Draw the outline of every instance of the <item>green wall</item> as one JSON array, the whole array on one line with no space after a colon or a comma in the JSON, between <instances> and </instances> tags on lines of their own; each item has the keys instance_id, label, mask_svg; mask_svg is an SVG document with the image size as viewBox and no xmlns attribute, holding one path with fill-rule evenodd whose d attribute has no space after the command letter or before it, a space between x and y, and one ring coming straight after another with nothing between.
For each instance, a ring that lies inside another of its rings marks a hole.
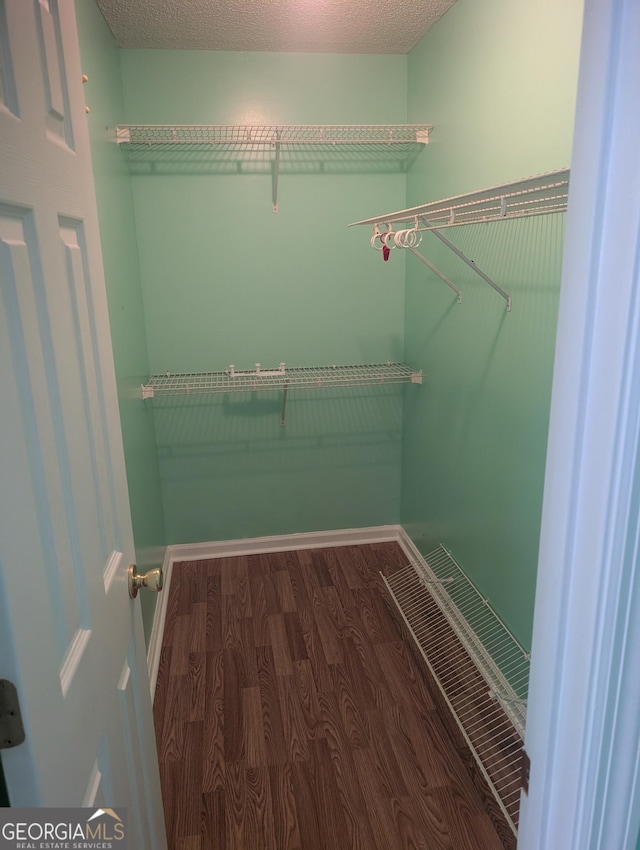
<instances>
[{"instance_id":1,"label":"green wall","mask_svg":"<svg viewBox=\"0 0 640 850\"><path fill-rule=\"evenodd\" d=\"M78 4L83 46L92 79L88 85L97 184L136 536L143 546L161 541L160 489L169 544L402 522L423 552L440 542L448 546L525 645L530 640L563 223L556 217L459 229L449 233L515 300L508 316L502 300L428 234L421 248L464 289L463 305L416 259L396 250L388 264L368 247L368 233L345 226L355 219L569 165L582 2L532 4L519 0L458 1L409 56L236 53L196 51L116 50L93 4ZM118 123L387 123L434 122L431 142L406 175L400 167L352 151L330 158L307 152L281 164L278 215L271 213L272 179L269 153L209 155L146 151L128 163L103 129ZM426 374L424 387L289 394L286 426L281 428L279 394L191 397L139 402L133 389L147 372L215 370L236 367L370 362L403 359Z\"/></svg>"},{"instance_id":2,"label":"green wall","mask_svg":"<svg viewBox=\"0 0 640 850\"><path fill-rule=\"evenodd\" d=\"M124 110L119 64L119 50L95 4L78 0L76 7L83 71L88 76L85 97L90 110L88 118L113 347L137 561L140 571L162 563L165 540L164 521L160 491L153 412L141 402L139 388L148 373L148 362L130 174L115 141L115 124L122 119ZM142 594L143 618L148 639L155 602L153 594Z\"/></svg>"},{"instance_id":3,"label":"green wall","mask_svg":"<svg viewBox=\"0 0 640 850\"><path fill-rule=\"evenodd\" d=\"M404 205L406 174L396 165L371 159L364 151L298 152L294 161L283 156L279 185L279 214L271 212L272 182L268 152L240 156L158 153L152 149L131 163L150 367L152 372L220 370L232 363L238 368L317 365L378 362L403 358L405 258L386 264L348 224L383 204ZM289 394L286 426L281 428L279 394L191 397L145 402L155 410L160 469L168 542L177 543L384 524L399 521L403 388ZM406 121L406 56L366 56L123 50L121 62L127 120L133 123L382 123Z\"/></svg>"},{"instance_id":4,"label":"green wall","mask_svg":"<svg viewBox=\"0 0 640 850\"><path fill-rule=\"evenodd\" d=\"M412 256L407 259L405 358L426 373L425 387L405 405L402 477L402 522L423 553L442 542L494 605L524 646L530 645L562 242L561 215L447 230L447 235L514 298L512 313L506 313L504 300L428 233L420 249L463 289L463 304L457 305L454 294ZM435 126L428 156L416 161L408 177L407 202L409 206L569 166L582 11L580 1L531 3L526 0L459 0L408 57L408 120L426 116Z\"/></svg>"}]
</instances>

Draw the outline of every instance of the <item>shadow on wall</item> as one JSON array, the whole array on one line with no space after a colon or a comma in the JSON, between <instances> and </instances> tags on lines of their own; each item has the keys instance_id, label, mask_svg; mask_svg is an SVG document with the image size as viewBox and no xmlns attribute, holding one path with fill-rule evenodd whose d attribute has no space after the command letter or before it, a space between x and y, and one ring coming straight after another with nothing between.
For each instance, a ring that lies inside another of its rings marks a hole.
<instances>
[{"instance_id":1,"label":"shadow on wall","mask_svg":"<svg viewBox=\"0 0 640 850\"><path fill-rule=\"evenodd\" d=\"M408 396L404 419L402 521L422 550L428 551L441 542L456 554L456 559L524 645L529 646L534 593L561 265L564 215L548 216L447 229L449 238L512 297L512 311L507 314L504 299L428 233L420 248L463 292L462 304L452 303L452 293L434 276L408 259L407 356L413 367L427 371L427 392Z\"/></svg>"},{"instance_id":2,"label":"shadow on wall","mask_svg":"<svg viewBox=\"0 0 640 850\"><path fill-rule=\"evenodd\" d=\"M316 465L327 466L329 451L336 453L342 466L356 466L363 462L363 449L370 451L369 463L376 463L376 448L401 447L403 387L386 386L378 388L365 387L326 391L289 391L286 404L285 425L281 424L283 393L277 390L232 393L212 396L182 396L154 399L153 403L159 459L200 459L201 465L197 471L191 467L191 475L240 475L279 469L309 468L312 456Z\"/></svg>"},{"instance_id":3,"label":"shadow on wall","mask_svg":"<svg viewBox=\"0 0 640 850\"><path fill-rule=\"evenodd\" d=\"M420 386L393 386L290 392L287 403L285 427L280 425L281 393L250 394L194 398L155 399L160 469L170 543L185 543L399 523L403 392L420 392Z\"/></svg>"},{"instance_id":4,"label":"shadow on wall","mask_svg":"<svg viewBox=\"0 0 640 850\"><path fill-rule=\"evenodd\" d=\"M203 144L189 145L187 149L168 146L133 143L124 146L126 159L131 173L138 176L163 174L168 175L243 174L271 174L275 159L275 151L272 145L252 150L240 147L227 146L219 148ZM279 172L285 174L366 174L401 173L409 171L424 145L378 144L357 145L341 144L336 146L290 145L282 148L278 156Z\"/></svg>"}]
</instances>

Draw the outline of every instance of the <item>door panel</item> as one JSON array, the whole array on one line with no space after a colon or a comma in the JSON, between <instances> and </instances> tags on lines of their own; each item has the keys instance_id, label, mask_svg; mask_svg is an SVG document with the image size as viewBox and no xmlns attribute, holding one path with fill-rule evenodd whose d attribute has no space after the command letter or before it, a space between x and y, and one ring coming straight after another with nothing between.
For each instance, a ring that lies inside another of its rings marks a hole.
<instances>
[{"instance_id":1,"label":"door panel","mask_svg":"<svg viewBox=\"0 0 640 850\"><path fill-rule=\"evenodd\" d=\"M5 8L5 0L0 0L0 110L8 111L18 116L17 98L16 94L12 59L8 36L7 22Z\"/></svg>"},{"instance_id":2,"label":"door panel","mask_svg":"<svg viewBox=\"0 0 640 850\"><path fill-rule=\"evenodd\" d=\"M66 77L64 71L64 59L59 16L57 12L57 2L45 0L36 0L36 26L38 38L38 45L45 102L47 133L52 141L62 142L72 149L73 145L69 109L69 102Z\"/></svg>"},{"instance_id":3,"label":"door panel","mask_svg":"<svg viewBox=\"0 0 640 850\"><path fill-rule=\"evenodd\" d=\"M27 736L25 743L2 754L11 803L16 806L99 805L127 807L136 847L160 849L166 847L139 603L127 597L127 568L134 556L109 328L72 0L0 0L0 16L7 24L0 41L2 72L0 115L0 396L2 403L0 442L0 637L8 648L0 657L0 675L18 685Z\"/></svg>"}]
</instances>

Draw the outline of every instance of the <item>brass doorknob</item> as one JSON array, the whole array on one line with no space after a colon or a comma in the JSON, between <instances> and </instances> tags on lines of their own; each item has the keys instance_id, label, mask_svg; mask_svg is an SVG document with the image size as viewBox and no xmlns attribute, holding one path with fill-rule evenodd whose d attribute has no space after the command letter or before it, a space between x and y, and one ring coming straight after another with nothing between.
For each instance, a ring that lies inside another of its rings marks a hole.
<instances>
[{"instance_id":1,"label":"brass doorknob","mask_svg":"<svg viewBox=\"0 0 640 850\"><path fill-rule=\"evenodd\" d=\"M131 564L128 569L128 579L129 595L131 599L136 598L140 588L144 588L156 592L161 592L163 585L163 574L160 568L153 569L144 574L138 574L137 569L135 564Z\"/></svg>"}]
</instances>

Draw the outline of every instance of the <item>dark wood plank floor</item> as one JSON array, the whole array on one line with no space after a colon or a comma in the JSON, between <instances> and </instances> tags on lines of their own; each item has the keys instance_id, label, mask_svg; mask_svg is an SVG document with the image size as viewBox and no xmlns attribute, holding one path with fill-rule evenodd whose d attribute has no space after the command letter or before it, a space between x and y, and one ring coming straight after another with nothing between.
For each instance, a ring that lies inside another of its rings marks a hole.
<instances>
[{"instance_id":1,"label":"dark wood plank floor","mask_svg":"<svg viewBox=\"0 0 640 850\"><path fill-rule=\"evenodd\" d=\"M384 602L384 591L377 572L403 567L407 560L395 544L379 544L180 563L174 565L154 709L163 796L170 850L441 850L503 850L504 845L439 712L438 697L407 646Z\"/></svg>"}]
</instances>

